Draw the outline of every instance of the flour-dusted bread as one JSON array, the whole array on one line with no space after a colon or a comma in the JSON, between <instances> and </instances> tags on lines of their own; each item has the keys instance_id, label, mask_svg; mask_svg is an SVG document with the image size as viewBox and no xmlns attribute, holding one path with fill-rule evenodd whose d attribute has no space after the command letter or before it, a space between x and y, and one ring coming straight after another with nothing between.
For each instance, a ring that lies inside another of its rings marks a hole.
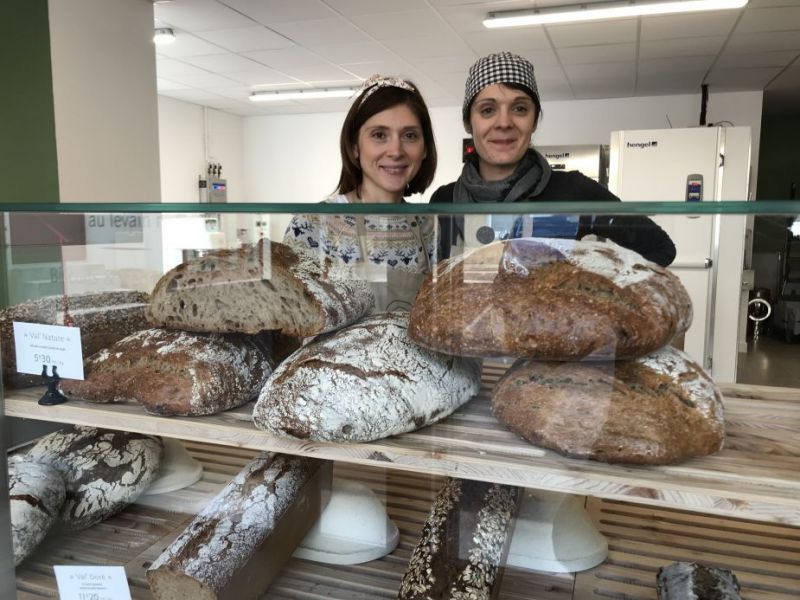
<instances>
[{"instance_id":1,"label":"flour-dusted bread","mask_svg":"<svg viewBox=\"0 0 800 600\"><path fill-rule=\"evenodd\" d=\"M734 573L729 570L695 563L681 562L676 562L659 569L657 576L657 588L658 600L741 600L740 592L740 585Z\"/></svg>"},{"instance_id":2,"label":"flour-dusted bread","mask_svg":"<svg viewBox=\"0 0 800 600\"><path fill-rule=\"evenodd\" d=\"M327 501L333 463L313 459L270 453L260 453L203 509L184 531L153 563L147 571L148 584L156 600L254 600L261 596L319 516Z\"/></svg>"},{"instance_id":3,"label":"flour-dusted bread","mask_svg":"<svg viewBox=\"0 0 800 600\"><path fill-rule=\"evenodd\" d=\"M521 238L490 244L439 264L435 272L423 283L412 309L409 334L414 341L435 351L472 356L512 356L542 360L610 360L635 358L656 350L687 329L691 323L692 311L689 296L677 277L658 265L647 261L631 250L609 243L541 238Z\"/></svg>"},{"instance_id":4,"label":"flour-dusted bread","mask_svg":"<svg viewBox=\"0 0 800 600\"><path fill-rule=\"evenodd\" d=\"M41 324L64 325L65 305L75 327L80 327L83 356L87 357L135 331L148 327L146 320L147 294L135 291L112 291L62 296L51 296L29 301L0 310L0 347L2 351L3 383L10 389L43 384L39 375L17 373L13 325L13 321Z\"/></svg>"},{"instance_id":5,"label":"flour-dusted bread","mask_svg":"<svg viewBox=\"0 0 800 600\"><path fill-rule=\"evenodd\" d=\"M140 403L150 413L171 416L195 416L213 414L239 406L255 398L272 370L271 362L257 336L238 334L204 334L162 329L148 329L134 333L85 360L85 380L62 380L61 389L68 397L102 403L134 401Z\"/></svg>"},{"instance_id":6,"label":"flour-dusted bread","mask_svg":"<svg viewBox=\"0 0 800 600\"><path fill-rule=\"evenodd\" d=\"M140 434L75 426L49 435L37 442L25 455L25 459L49 465L61 473L66 486L66 498L60 513L61 520L67 529L82 529L93 525L115 514L132 502L151 484L158 470L163 450L162 441L158 438Z\"/></svg>"},{"instance_id":7,"label":"flour-dusted bread","mask_svg":"<svg viewBox=\"0 0 800 600\"><path fill-rule=\"evenodd\" d=\"M723 447L725 432L721 395L709 376L685 354L669 346L637 360L600 363L527 362L511 369L497 384L492 398L493 412L498 420L535 445L552 449L568 456L614 463L669 464L716 452Z\"/></svg>"},{"instance_id":8,"label":"flour-dusted bread","mask_svg":"<svg viewBox=\"0 0 800 600\"><path fill-rule=\"evenodd\" d=\"M435 499L422 531L420 540L412 552L408 567L402 579L398 596L398 600L440 600L471 599L488 600L498 597L503 567L509 546L519 499L519 488L470 480L448 479Z\"/></svg>"},{"instance_id":9,"label":"flour-dusted bread","mask_svg":"<svg viewBox=\"0 0 800 600\"><path fill-rule=\"evenodd\" d=\"M362 281L335 277L330 259L263 239L257 243L235 250L216 251L182 264L166 273L156 285L152 293L149 320L155 326L201 332L233 332L256 333L263 330L276 330L289 336L305 337L337 329L353 322L370 311L374 301L370 288Z\"/></svg>"},{"instance_id":10,"label":"flour-dusted bread","mask_svg":"<svg viewBox=\"0 0 800 600\"><path fill-rule=\"evenodd\" d=\"M60 473L48 465L30 461L18 456L12 456L8 463L9 491L9 501L12 541L15 566L20 564L39 544L53 525L58 520L59 512L65 500L65 483Z\"/></svg>"},{"instance_id":11,"label":"flour-dusted bread","mask_svg":"<svg viewBox=\"0 0 800 600\"><path fill-rule=\"evenodd\" d=\"M260 394L253 415L255 426L275 434L319 441L366 442L413 430L446 417L477 393L480 383L480 369L477 361L442 355L419 347L407 337L407 313L391 312L369 317L335 333L320 337L298 350L277 367Z\"/></svg>"}]
</instances>

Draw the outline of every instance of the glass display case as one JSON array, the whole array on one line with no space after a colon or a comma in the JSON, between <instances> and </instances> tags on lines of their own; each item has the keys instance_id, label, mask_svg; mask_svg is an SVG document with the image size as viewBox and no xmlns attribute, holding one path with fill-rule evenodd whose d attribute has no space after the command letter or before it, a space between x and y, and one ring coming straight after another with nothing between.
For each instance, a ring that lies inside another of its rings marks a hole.
<instances>
[{"instance_id":1,"label":"glass display case","mask_svg":"<svg viewBox=\"0 0 800 600\"><path fill-rule=\"evenodd\" d=\"M788 229L800 213L800 202L597 202L446 205L210 204L3 206L3 308L0 324L3 377L0 417L7 460L0 487L0 572L6 575L0 594L29 598L58 595L54 565L122 565L134 598L224 597L303 598L654 598L665 590L676 561L713 568L697 580L735 575L743 598L791 598L800 587L800 394L797 388L736 384L736 364L747 331L749 239L754 216L785 219Z\"/></svg>"}]
</instances>

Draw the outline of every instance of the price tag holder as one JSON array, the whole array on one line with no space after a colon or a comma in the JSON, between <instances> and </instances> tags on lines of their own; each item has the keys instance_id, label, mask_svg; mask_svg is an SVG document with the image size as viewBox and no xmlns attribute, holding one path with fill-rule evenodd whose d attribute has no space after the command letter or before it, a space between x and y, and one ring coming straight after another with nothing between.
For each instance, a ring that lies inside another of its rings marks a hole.
<instances>
[{"instance_id":1,"label":"price tag holder","mask_svg":"<svg viewBox=\"0 0 800 600\"><path fill-rule=\"evenodd\" d=\"M55 565L54 568L60 600L132 600L124 566L65 566Z\"/></svg>"},{"instance_id":2,"label":"price tag holder","mask_svg":"<svg viewBox=\"0 0 800 600\"><path fill-rule=\"evenodd\" d=\"M43 364L49 367L57 366L59 377L84 380L83 361L80 328L63 326L13 322L15 348L16 356L16 367L18 372L38 375L42 373Z\"/></svg>"}]
</instances>

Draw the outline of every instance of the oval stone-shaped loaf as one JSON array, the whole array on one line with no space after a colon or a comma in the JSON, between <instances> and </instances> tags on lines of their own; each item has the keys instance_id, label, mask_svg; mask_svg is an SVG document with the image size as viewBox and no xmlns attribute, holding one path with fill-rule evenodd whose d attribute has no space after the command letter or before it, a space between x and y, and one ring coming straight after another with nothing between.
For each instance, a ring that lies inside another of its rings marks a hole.
<instances>
[{"instance_id":1,"label":"oval stone-shaped loaf","mask_svg":"<svg viewBox=\"0 0 800 600\"><path fill-rule=\"evenodd\" d=\"M121 291L95 292L64 296L58 295L31 300L0 310L0 348L2 352L3 381L6 386L13 388L42 385L41 376L17 372L13 325L14 321L42 324L65 325L65 305L73 325L80 328L83 356L89 356L133 332L147 327L146 314L148 295L141 291Z\"/></svg>"},{"instance_id":2,"label":"oval stone-shaped loaf","mask_svg":"<svg viewBox=\"0 0 800 600\"><path fill-rule=\"evenodd\" d=\"M255 398L272 370L270 361L258 343L257 337L240 334L204 334L162 329L147 329L133 334L92 356L85 363L85 380L62 380L61 389L68 397L101 403L134 401L140 403L150 413L171 416L195 416L213 414L239 406Z\"/></svg>"},{"instance_id":3,"label":"oval stone-shaped loaf","mask_svg":"<svg viewBox=\"0 0 800 600\"><path fill-rule=\"evenodd\" d=\"M158 469L163 450L163 444L159 438L140 434L75 426L46 436L34 445L25 456L26 460L34 461L49 465L62 474L66 487L66 500L61 510L61 520L68 529L81 529L91 526L117 513L137 498L152 482Z\"/></svg>"},{"instance_id":4,"label":"oval stone-shaped loaf","mask_svg":"<svg viewBox=\"0 0 800 600\"><path fill-rule=\"evenodd\" d=\"M613 463L668 464L714 453L723 447L725 432L721 395L709 376L685 354L669 346L637 360L600 363L526 362L513 368L497 383L492 400L494 414L499 421L532 443L569 456Z\"/></svg>"},{"instance_id":5,"label":"oval stone-shaped loaf","mask_svg":"<svg viewBox=\"0 0 800 600\"><path fill-rule=\"evenodd\" d=\"M253 414L255 426L273 433L318 441L365 442L417 429L447 416L478 392L480 381L480 370L477 361L442 355L420 348L407 337L407 313L391 312L366 318L354 325L315 340L300 349L278 366L261 392Z\"/></svg>"},{"instance_id":6,"label":"oval stone-shaped loaf","mask_svg":"<svg viewBox=\"0 0 800 600\"><path fill-rule=\"evenodd\" d=\"M427 277L418 294L411 313L409 335L417 343L436 351L469 356L512 356L542 360L613 360L639 357L662 347L691 325L692 313L690 298L677 277L657 264L649 262L633 251L610 243L541 238L521 238L491 244L440 263L434 274Z\"/></svg>"},{"instance_id":7,"label":"oval stone-shaped loaf","mask_svg":"<svg viewBox=\"0 0 800 600\"><path fill-rule=\"evenodd\" d=\"M22 457L14 456L8 462L10 519L15 566L20 564L39 544L56 521L65 499L65 484L60 473L48 465L26 460Z\"/></svg>"},{"instance_id":8,"label":"oval stone-shaped loaf","mask_svg":"<svg viewBox=\"0 0 800 600\"><path fill-rule=\"evenodd\" d=\"M152 293L149 320L154 326L200 332L232 332L257 333L263 330L276 330L287 335L305 337L333 330L354 322L371 311L374 301L370 287L362 281L334 276L330 259L262 239L255 245L249 245L237 250L220 250L182 264L167 272L156 285Z\"/></svg>"}]
</instances>

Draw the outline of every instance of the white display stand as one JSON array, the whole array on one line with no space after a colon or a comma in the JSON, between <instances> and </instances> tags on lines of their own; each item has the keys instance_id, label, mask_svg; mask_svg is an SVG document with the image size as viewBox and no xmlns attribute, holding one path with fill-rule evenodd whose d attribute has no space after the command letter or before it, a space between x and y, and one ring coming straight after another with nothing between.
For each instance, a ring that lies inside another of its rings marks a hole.
<instances>
[{"instance_id":1,"label":"white display stand","mask_svg":"<svg viewBox=\"0 0 800 600\"><path fill-rule=\"evenodd\" d=\"M203 470L202 465L191 456L179 440L171 438L162 438L164 445L164 452L156 478L143 495L153 495L171 492L187 487L195 483L201 478Z\"/></svg>"},{"instance_id":2,"label":"white display stand","mask_svg":"<svg viewBox=\"0 0 800 600\"><path fill-rule=\"evenodd\" d=\"M334 479L330 499L322 514L294 553L294 557L329 564L346 565L359 564L380 558L392 552L399 543L399 532L396 526L387 516L385 507L369 487L361 483L344 479Z\"/></svg>"},{"instance_id":3,"label":"white display stand","mask_svg":"<svg viewBox=\"0 0 800 600\"><path fill-rule=\"evenodd\" d=\"M527 489L520 506L507 560L507 566L539 571L564 573L582 571L596 566L606 559L608 552L607 540L598 531L585 510L583 497L553 492Z\"/></svg>"}]
</instances>

